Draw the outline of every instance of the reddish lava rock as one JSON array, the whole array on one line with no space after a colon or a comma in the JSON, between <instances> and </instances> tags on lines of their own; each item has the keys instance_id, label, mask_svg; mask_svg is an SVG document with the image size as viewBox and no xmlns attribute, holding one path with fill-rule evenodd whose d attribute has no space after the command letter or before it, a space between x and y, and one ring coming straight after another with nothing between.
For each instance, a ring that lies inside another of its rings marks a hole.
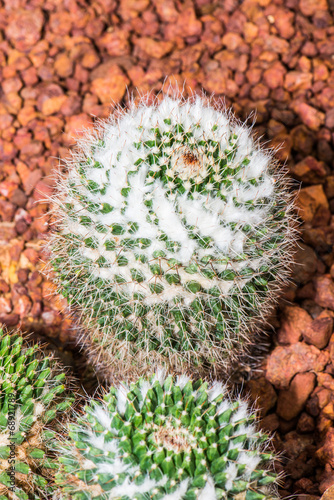
<instances>
[{"instance_id":1,"label":"reddish lava rock","mask_svg":"<svg viewBox=\"0 0 334 500\"><path fill-rule=\"evenodd\" d=\"M308 373L297 373L295 377L292 380L288 389L286 390L281 390L278 397L277 406L277 414L282 418L286 420L290 420L297 416L302 410L307 400L314 388L316 377L314 373L306 372Z\"/></svg>"},{"instance_id":2,"label":"reddish lava rock","mask_svg":"<svg viewBox=\"0 0 334 500\"><path fill-rule=\"evenodd\" d=\"M315 291L315 295L314 299L317 304L321 306L329 309L334 310L334 282L331 276L326 275L320 276L314 279L314 283L313 281Z\"/></svg>"},{"instance_id":3,"label":"reddish lava rock","mask_svg":"<svg viewBox=\"0 0 334 500\"><path fill-rule=\"evenodd\" d=\"M247 385L247 390L249 390L250 396L252 400L256 402L256 406L258 407L260 411L262 416L265 416L268 412L271 409L275 406L277 399L277 395L272 385L263 377L249 381Z\"/></svg>"},{"instance_id":4,"label":"reddish lava rock","mask_svg":"<svg viewBox=\"0 0 334 500\"><path fill-rule=\"evenodd\" d=\"M325 367L329 360L329 356L328 352L322 351L311 345L308 345L302 342L298 342L288 346L277 346L267 359L266 377L276 388L288 388L290 381L294 375L308 371L320 371Z\"/></svg>"},{"instance_id":5,"label":"reddish lava rock","mask_svg":"<svg viewBox=\"0 0 334 500\"><path fill-rule=\"evenodd\" d=\"M280 344L292 344L298 342L302 337L305 330L308 326L312 324L312 317L303 309L299 307L295 306L288 306L283 309L282 315L281 326L278 332L278 340Z\"/></svg>"},{"instance_id":6,"label":"reddish lava rock","mask_svg":"<svg viewBox=\"0 0 334 500\"><path fill-rule=\"evenodd\" d=\"M11 20L6 29L6 34L8 38L18 50L24 52L30 49L37 43L41 36L41 31L43 26L44 20L43 12L39 9L30 10L14 9L11 13Z\"/></svg>"},{"instance_id":7,"label":"reddish lava rock","mask_svg":"<svg viewBox=\"0 0 334 500\"><path fill-rule=\"evenodd\" d=\"M97 96L102 103L112 104L120 102L125 92L126 87L129 83L128 79L121 69L111 61L111 62L104 63L94 69L90 76L91 84L91 92Z\"/></svg>"},{"instance_id":8,"label":"reddish lava rock","mask_svg":"<svg viewBox=\"0 0 334 500\"><path fill-rule=\"evenodd\" d=\"M316 319L309 325L305 329L303 333L303 337L306 342L315 346L319 349L322 349L326 347L331 337L333 330L333 318L328 317L326 318L320 318Z\"/></svg>"}]
</instances>

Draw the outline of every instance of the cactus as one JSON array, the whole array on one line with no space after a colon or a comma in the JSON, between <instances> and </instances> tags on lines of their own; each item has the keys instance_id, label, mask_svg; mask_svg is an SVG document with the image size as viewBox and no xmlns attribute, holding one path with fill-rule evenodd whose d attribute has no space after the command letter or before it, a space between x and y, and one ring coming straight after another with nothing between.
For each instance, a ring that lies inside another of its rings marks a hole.
<instances>
[{"instance_id":1,"label":"cactus","mask_svg":"<svg viewBox=\"0 0 334 500\"><path fill-rule=\"evenodd\" d=\"M52 359L42 354L38 346L27 347L23 345L23 338L18 334L6 334L0 328L0 369L1 373L0 400L0 500L38 500L47 497L55 489L53 478L56 465L50 443L56 439L52 426L58 413L67 411L74 399L65 389L65 374L60 372L56 365L52 366Z\"/></svg>"},{"instance_id":2,"label":"cactus","mask_svg":"<svg viewBox=\"0 0 334 500\"><path fill-rule=\"evenodd\" d=\"M268 450L270 439L256 429L254 414L249 411L247 404L240 399L233 402L227 397L226 388L217 382L209 386L200 380L194 383L185 375L174 378L160 371L148 379L141 378L129 386L122 384L116 390L113 386L104 397L104 401L92 401L75 423L70 425L69 435L61 444L60 462L64 465L55 478L62 491L61 499L88 500L94 498L100 500L114 499L125 500L218 500L224 498L230 499L261 500L275 497L277 476L272 467L275 456Z\"/></svg>"},{"instance_id":3,"label":"cactus","mask_svg":"<svg viewBox=\"0 0 334 500\"><path fill-rule=\"evenodd\" d=\"M137 107L133 103L127 112L121 112L82 140L67 165L67 175L60 174L58 188L53 198L53 211L57 228L50 240L51 261L60 290L81 315L84 324L95 330L90 335L94 350L112 364L119 359L123 371L137 364L144 372L149 365L168 363L176 370L184 370L184 363L199 367L211 366L222 367L251 341L249 331L260 324L266 315L288 270L294 238L292 204L288 180L283 169L279 169L270 151L265 150L252 138L248 129L230 114L226 114L198 97L188 100L165 98L151 105L143 99Z\"/></svg>"}]
</instances>

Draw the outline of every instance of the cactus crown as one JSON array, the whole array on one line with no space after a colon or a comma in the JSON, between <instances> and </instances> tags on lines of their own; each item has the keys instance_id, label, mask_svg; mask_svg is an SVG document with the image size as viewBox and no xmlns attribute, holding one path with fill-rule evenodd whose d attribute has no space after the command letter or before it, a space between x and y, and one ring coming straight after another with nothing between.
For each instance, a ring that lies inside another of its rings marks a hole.
<instances>
[{"instance_id":1,"label":"cactus crown","mask_svg":"<svg viewBox=\"0 0 334 500\"><path fill-rule=\"evenodd\" d=\"M65 388L65 376L55 365L49 356L42 357L39 346L25 347L21 336L17 334L7 335L0 328L0 369L1 373L0 390L0 461L1 465L0 480L0 500L22 500L46 498L53 488L53 478L55 466L51 453L45 444L54 438L54 432L51 425L58 413L66 411L74 401Z\"/></svg>"},{"instance_id":2,"label":"cactus crown","mask_svg":"<svg viewBox=\"0 0 334 500\"><path fill-rule=\"evenodd\" d=\"M184 360L193 363L214 361L217 365L247 342L247 333L254 320L264 315L287 268L293 235L291 227L291 206L284 172L279 172L270 152L261 150L245 126L197 97L191 100L163 99L161 103L149 106L144 102L105 124L100 135L98 131L81 142L78 151L68 163L68 176L60 178L58 191L54 198L54 213L59 223L59 230L51 239L52 261L60 288L71 304L78 306L86 323L96 326L94 340L115 356L128 360L133 356L145 362L155 353L170 360L174 367Z\"/></svg>"},{"instance_id":3,"label":"cactus crown","mask_svg":"<svg viewBox=\"0 0 334 500\"><path fill-rule=\"evenodd\" d=\"M149 379L141 378L129 387L123 384L117 389L112 387L102 402L93 402L86 407L84 416L70 426L69 439L63 445L60 461L65 465L56 478L63 491L62 498L107 500L113 498L121 500L209 500L226 498L230 499L261 500L273 497L276 474L267 469L274 456L265 449L264 442L269 438L256 431L254 415L250 413L245 403L239 400L233 403L227 397L225 388L217 382L210 386L200 380L194 383L185 375L175 379L160 372Z\"/></svg>"}]
</instances>

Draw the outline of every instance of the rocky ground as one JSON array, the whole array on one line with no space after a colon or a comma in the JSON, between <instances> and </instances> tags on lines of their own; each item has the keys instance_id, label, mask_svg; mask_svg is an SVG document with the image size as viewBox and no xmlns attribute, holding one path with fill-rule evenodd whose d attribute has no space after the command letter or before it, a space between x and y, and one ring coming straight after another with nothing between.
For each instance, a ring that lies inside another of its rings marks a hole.
<instances>
[{"instance_id":1,"label":"rocky ground","mask_svg":"<svg viewBox=\"0 0 334 500\"><path fill-rule=\"evenodd\" d=\"M334 174L333 169L334 105L334 5L332 0L136 0L4 0L0 4L0 159L0 321L10 328L20 327L50 341L81 377L93 383L90 371L81 369L82 358L74 348L76 334L69 319L62 314L65 300L53 295L54 286L41 275L42 243L49 229L48 204L43 200L52 193L54 182L52 173L60 158L64 158L84 127L90 128L95 119L108 116L112 107L109 102L125 104L128 100L127 88L136 95L151 90L160 91L167 76L163 92L186 81L185 93L205 91L223 97L240 118L245 118L255 109L257 113L255 131L274 147L281 146L276 156L287 165L293 178L302 182L298 198L303 242L299 245L291 283L285 291L273 320L272 348L262 367L247 384L247 388L262 409L263 427L276 432L276 447L283 452L282 466L286 473L281 492L285 495L297 494L302 500L316 500L334 481L334 250Z\"/></svg>"}]
</instances>

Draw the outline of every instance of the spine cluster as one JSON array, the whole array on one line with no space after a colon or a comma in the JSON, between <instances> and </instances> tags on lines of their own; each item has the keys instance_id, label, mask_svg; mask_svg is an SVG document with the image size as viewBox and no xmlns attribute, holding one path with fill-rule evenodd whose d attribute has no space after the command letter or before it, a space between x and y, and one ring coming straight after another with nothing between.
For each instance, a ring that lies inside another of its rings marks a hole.
<instances>
[{"instance_id":1,"label":"spine cluster","mask_svg":"<svg viewBox=\"0 0 334 500\"><path fill-rule=\"evenodd\" d=\"M81 315L83 322L93 331L91 337L96 348L110 364L119 359L129 366L138 365L144 370L151 364L169 364L175 369L182 369L184 362L193 366L221 366L250 342L249 331L258 321L264 318L287 271L293 238L291 200L285 175L279 171L271 153L263 150L252 138L248 129L232 117L209 105L198 97L192 100L180 100L165 98L159 103L149 106L144 102L105 124L101 130L82 141L68 166L67 175L59 178L59 187L54 199L54 212L58 222L58 230L51 239L52 262L60 289Z\"/></svg>"}]
</instances>

